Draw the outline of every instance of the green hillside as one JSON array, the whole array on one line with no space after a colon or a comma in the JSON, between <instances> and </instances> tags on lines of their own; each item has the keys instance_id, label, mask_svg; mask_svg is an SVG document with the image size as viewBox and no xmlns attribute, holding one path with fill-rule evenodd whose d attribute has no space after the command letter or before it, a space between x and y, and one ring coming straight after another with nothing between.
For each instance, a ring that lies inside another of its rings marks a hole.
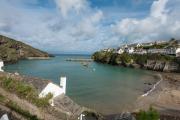
<instances>
[{"instance_id":1,"label":"green hillside","mask_svg":"<svg viewBox=\"0 0 180 120\"><path fill-rule=\"evenodd\" d=\"M20 59L27 59L29 57L47 57L51 56L47 53L32 47L22 42L9 38L5 36L0 35L0 59L1 59L6 63L14 63L18 61Z\"/></svg>"}]
</instances>

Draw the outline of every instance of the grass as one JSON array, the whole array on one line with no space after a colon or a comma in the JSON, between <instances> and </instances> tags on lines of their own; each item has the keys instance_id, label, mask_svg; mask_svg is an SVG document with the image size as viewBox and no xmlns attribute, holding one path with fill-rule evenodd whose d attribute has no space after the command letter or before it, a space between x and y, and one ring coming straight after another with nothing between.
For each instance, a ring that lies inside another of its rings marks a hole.
<instances>
[{"instance_id":1,"label":"grass","mask_svg":"<svg viewBox=\"0 0 180 120\"><path fill-rule=\"evenodd\" d=\"M20 114L25 117L29 120L39 120L36 115L32 115L27 111L20 108L17 104L12 101L10 101L5 105L8 107L12 110Z\"/></svg>"},{"instance_id":2,"label":"grass","mask_svg":"<svg viewBox=\"0 0 180 120\"><path fill-rule=\"evenodd\" d=\"M6 99L3 95L0 94L0 103L4 103Z\"/></svg>"},{"instance_id":3,"label":"grass","mask_svg":"<svg viewBox=\"0 0 180 120\"><path fill-rule=\"evenodd\" d=\"M53 96L53 95L49 93L49 94L45 96L47 97L39 98L39 95L37 91L34 87L23 82L18 80L15 80L11 78L6 78L6 77L4 78L0 78L0 86L2 87L9 92L15 93L17 96L23 99L25 99L30 102L34 104L38 107L45 107L49 106L49 101Z\"/></svg>"}]
</instances>

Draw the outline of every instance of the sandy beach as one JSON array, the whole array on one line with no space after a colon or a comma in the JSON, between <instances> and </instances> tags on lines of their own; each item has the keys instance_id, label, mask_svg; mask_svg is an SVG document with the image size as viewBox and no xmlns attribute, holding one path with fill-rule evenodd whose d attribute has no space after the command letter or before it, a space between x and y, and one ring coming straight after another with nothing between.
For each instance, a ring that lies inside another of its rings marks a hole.
<instances>
[{"instance_id":1,"label":"sandy beach","mask_svg":"<svg viewBox=\"0 0 180 120\"><path fill-rule=\"evenodd\" d=\"M162 80L160 81L155 84L155 88L152 88L148 94L145 94L139 97L134 106L135 106L135 110L132 112L136 112L139 110L146 110L151 106L158 110L160 112L161 116L161 118L168 118L172 120L179 120L180 118L180 74L174 73L161 73Z\"/></svg>"}]
</instances>

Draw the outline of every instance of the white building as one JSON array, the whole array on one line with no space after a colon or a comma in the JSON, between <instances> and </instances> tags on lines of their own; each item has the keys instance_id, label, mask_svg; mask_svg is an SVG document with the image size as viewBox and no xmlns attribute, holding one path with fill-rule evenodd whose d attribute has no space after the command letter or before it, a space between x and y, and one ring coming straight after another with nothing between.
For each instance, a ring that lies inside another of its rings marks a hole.
<instances>
[{"instance_id":1,"label":"white building","mask_svg":"<svg viewBox=\"0 0 180 120\"><path fill-rule=\"evenodd\" d=\"M139 54L140 55L147 54L147 50L141 49L137 50L135 50L133 54Z\"/></svg>"},{"instance_id":2,"label":"white building","mask_svg":"<svg viewBox=\"0 0 180 120\"><path fill-rule=\"evenodd\" d=\"M3 117L0 118L0 120L9 120L8 116L9 115L5 114L1 116Z\"/></svg>"},{"instance_id":3,"label":"white building","mask_svg":"<svg viewBox=\"0 0 180 120\"><path fill-rule=\"evenodd\" d=\"M118 54L120 54L124 53L124 50L121 48L120 47L117 51Z\"/></svg>"},{"instance_id":4,"label":"white building","mask_svg":"<svg viewBox=\"0 0 180 120\"><path fill-rule=\"evenodd\" d=\"M125 52L131 54L134 52L134 47L130 47L128 48L129 47L125 48Z\"/></svg>"},{"instance_id":5,"label":"white building","mask_svg":"<svg viewBox=\"0 0 180 120\"><path fill-rule=\"evenodd\" d=\"M41 92L39 95L40 98L44 97L50 93L54 96L53 97L51 101L51 105L54 106L54 101L53 101L55 97L59 96L59 95L67 93L66 92L66 77L61 77L60 86L57 85L51 82L48 84L47 85Z\"/></svg>"},{"instance_id":6,"label":"white building","mask_svg":"<svg viewBox=\"0 0 180 120\"><path fill-rule=\"evenodd\" d=\"M103 49L104 52L111 52L113 50L110 48L106 49Z\"/></svg>"},{"instance_id":7,"label":"white building","mask_svg":"<svg viewBox=\"0 0 180 120\"><path fill-rule=\"evenodd\" d=\"M180 48L177 48L175 54L176 52L176 57L180 57Z\"/></svg>"},{"instance_id":8,"label":"white building","mask_svg":"<svg viewBox=\"0 0 180 120\"><path fill-rule=\"evenodd\" d=\"M135 46L138 48L142 46L142 45L143 44L139 43Z\"/></svg>"},{"instance_id":9,"label":"white building","mask_svg":"<svg viewBox=\"0 0 180 120\"><path fill-rule=\"evenodd\" d=\"M0 72L1 72L5 71L1 68L5 65L4 64L2 60L0 60L0 61Z\"/></svg>"},{"instance_id":10,"label":"white building","mask_svg":"<svg viewBox=\"0 0 180 120\"><path fill-rule=\"evenodd\" d=\"M155 54L159 53L160 54L167 54L167 50L165 49L150 49L149 48L148 53Z\"/></svg>"}]
</instances>

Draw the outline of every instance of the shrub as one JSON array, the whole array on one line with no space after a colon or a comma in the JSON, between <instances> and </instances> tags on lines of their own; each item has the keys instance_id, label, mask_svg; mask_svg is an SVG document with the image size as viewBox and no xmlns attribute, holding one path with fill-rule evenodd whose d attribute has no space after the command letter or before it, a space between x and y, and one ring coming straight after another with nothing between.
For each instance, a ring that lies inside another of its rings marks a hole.
<instances>
[{"instance_id":1,"label":"shrub","mask_svg":"<svg viewBox=\"0 0 180 120\"><path fill-rule=\"evenodd\" d=\"M159 120L160 118L159 114L156 110L151 107L150 107L148 111L142 111L141 109L137 116L137 120Z\"/></svg>"}]
</instances>

